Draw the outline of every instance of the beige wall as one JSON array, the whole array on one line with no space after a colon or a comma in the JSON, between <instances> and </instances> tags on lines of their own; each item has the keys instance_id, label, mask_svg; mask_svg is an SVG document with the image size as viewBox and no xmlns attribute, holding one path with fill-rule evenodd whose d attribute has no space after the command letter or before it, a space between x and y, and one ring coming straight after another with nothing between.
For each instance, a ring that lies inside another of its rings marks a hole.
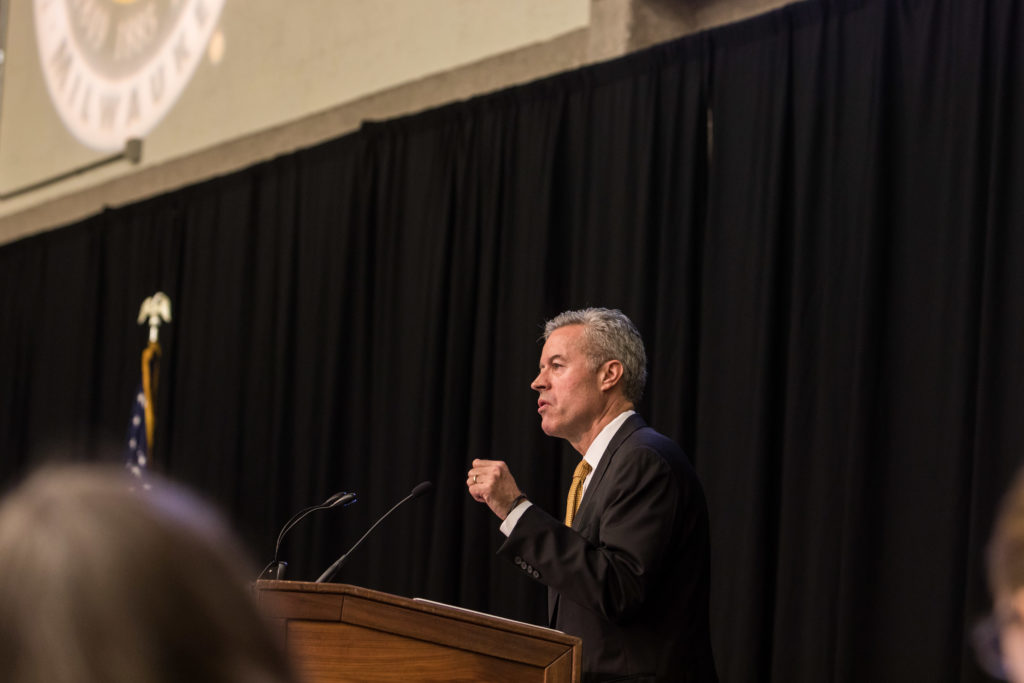
<instances>
[{"instance_id":1,"label":"beige wall","mask_svg":"<svg viewBox=\"0 0 1024 683\"><path fill-rule=\"evenodd\" d=\"M399 85L586 27L589 17L589 0L429 0L298 0L287 4L274 0L188 0L211 15L214 52L197 39L185 47L199 59L198 67L175 103L155 128L144 134L143 167L160 164ZM40 55L36 18L48 19L50 11L41 8L66 6L69 26L45 26L55 45L68 45L55 36L66 31L85 44L90 36L73 30L100 16L98 48L81 47L81 61L103 62L96 71L118 68L118 60L112 58L118 27L130 21L146 5L152 7L157 22L173 23L172 3L155 0L134 0L119 22L120 3L108 0L15 0L10 7L3 106L0 115L0 194L51 177L120 149L131 131L120 131L113 148L94 149L73 135L58 116L53 99L71 106L71 119L78 120L87 85L78 85L74 96L49 96L41 63L52 65L72 54L52 46ZM4 214L21 205L134 170L123 162L76 181L0 207ZM62 93L74 90L76 78L88 84L96 75L73 59ZM173 40L154 34L148 52L168 51L166 74L174 74ZM142 59L119 61L141 71L152 68ZM172 78L164 77L163 98L169 102ZM147 82L143 73L138 95L145 104ZM92 128L99 127L99 116L92 115ZM133 79L131 72L119 75L122 81ZM95 92L89 102L95 105L101 97Z\"/></svg>"},{"instance_id":2,"label":"beige wall","mask_svg":"<svg viewBox=\"0 0 1024 683\"><path fill-rule=\"evenodd\" d=\"M143 136L142 161L136 165L122 159L41 189L0 201L0 243L74 221L110 205L118 205L163 192L352 131L363 120L397 116L617 56L659 41L739 19L785 4L790 0L391 0L294 0L177 0L215 9L224 3L210 31L212 45L190 46L200 55L192 78L162 120ZM117 12L166 11L174 5L167 0L13 0L9 8L3 99L0 114L0 194L64 173L112 154L83 145L65 127L46 88L37 47L34 4L63 3L83 15L109 9L110 25L117 24Z\"/></svg>"}]
</instances>

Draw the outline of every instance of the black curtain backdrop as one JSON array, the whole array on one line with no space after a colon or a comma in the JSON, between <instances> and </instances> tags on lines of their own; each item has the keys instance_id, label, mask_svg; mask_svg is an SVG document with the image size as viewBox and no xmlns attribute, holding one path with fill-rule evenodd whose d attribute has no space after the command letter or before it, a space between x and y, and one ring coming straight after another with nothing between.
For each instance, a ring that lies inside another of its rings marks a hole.
<instances>
[{"instance_id":1,"label":"black curtain backdrop","mask_svg":"<svg viewBox=\"0 0 1024 683\"><path fill-rule=\"evenodd\" d=\"M10 485L32 466L57 457L119 459L147 330L134 324L141 300L161 288L173 299L175 321L164 329L155 469L194 486L225 508L261 563L270 559L277 531L291 513L340 489L359 492L360 503L303 521L282 546L291 579L312 579L420 480L433 480L435 491L389 519L342 570L341 581L543 623L545 591L496 559L497 519L464 492L465 471L473 457L504 459L535 502L558 514L576 456L540 432L532 390L543 320L568 307L617 306L633 317L648 343L652 378L640 412L686 448L706 486L712 525L712 630L719 670L725 681L980 681L966 634L987 606L982 555L996 504L1022 454L1024 263L1024 140L1024 16L1013 0L839 0L802 4L610 62L399 120L367 125L356 134L0 248L0 482Z\"/></svg>"}]
</instances>

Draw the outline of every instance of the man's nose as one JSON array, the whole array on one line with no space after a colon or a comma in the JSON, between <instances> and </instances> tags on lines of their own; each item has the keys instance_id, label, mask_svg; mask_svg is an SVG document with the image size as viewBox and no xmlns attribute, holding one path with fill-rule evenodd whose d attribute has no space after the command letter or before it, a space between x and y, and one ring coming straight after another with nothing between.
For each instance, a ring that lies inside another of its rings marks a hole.
<instances>
[{"instance_id":1,"label":"man's nose","mask_svg":"<svg viewBox=\"0 0 1024 683\"><path fill-rule=\"evenodd\" d=\"M544 374L542 370L533 381L530 386L533 390L537 391L541 391L545 386L543 378Z\"/></svg>"}]
</instances>

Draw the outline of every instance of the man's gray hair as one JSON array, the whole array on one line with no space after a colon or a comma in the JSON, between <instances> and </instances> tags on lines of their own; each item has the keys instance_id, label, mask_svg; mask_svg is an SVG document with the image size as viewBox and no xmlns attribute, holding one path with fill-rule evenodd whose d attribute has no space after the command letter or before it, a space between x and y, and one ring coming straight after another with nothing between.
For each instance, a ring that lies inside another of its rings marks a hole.
<instances>
[{"instance_id":1,"label":"man's gray hair","mask_svg":"<svg viewBox=\"0 0 1024 683\"><path fill-rule=\"evenodd\" d=\"M583 325L586 344L586 354L594 369L612 359L620 361L623 367L622 383L625 398L635 404L639 402L645 387L647 376L647 360L643 341L637 329L630 319L618 309L586 308L586 309L566 311L546 322L543 337L545 341L558 328L571 325Z\"/></svg>"}]
</instances>

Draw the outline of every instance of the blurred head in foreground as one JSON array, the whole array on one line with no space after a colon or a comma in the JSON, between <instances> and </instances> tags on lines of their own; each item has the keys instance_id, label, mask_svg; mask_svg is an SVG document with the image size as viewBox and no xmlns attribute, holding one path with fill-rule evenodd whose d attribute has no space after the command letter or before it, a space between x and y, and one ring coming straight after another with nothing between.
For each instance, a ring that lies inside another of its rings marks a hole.
<instances>
[{"instance_id":1,"label":"blurred head in foreground","mask_svg":"<svg viewBox=\"0 0 1024 683\"><path fill-rule=\"evenodd\" d=\"M251 578L241 548L222 518L200 499L180 487L149 477L147 489L120 468L90 465L73 465L41 469L0 501L0 678L9 683L121 682L282 683L292 680L285 657L258 612L247 588Z\"/></svg>"},{"instance_id":2,"label":"blurred head in foreground","mask_svg":"<svg viewBox=\"0 0 1024 683\"><path fill-rule=\"evenodd\" d=\"M1020 471L1003 499L987 550L988 583L993 599L993 617L990 623L990 642L995 646L988 660L982 655L983 664L994 674L1019 683L1024 683L1024 470Z\"/></svg>"}]
</instances>

